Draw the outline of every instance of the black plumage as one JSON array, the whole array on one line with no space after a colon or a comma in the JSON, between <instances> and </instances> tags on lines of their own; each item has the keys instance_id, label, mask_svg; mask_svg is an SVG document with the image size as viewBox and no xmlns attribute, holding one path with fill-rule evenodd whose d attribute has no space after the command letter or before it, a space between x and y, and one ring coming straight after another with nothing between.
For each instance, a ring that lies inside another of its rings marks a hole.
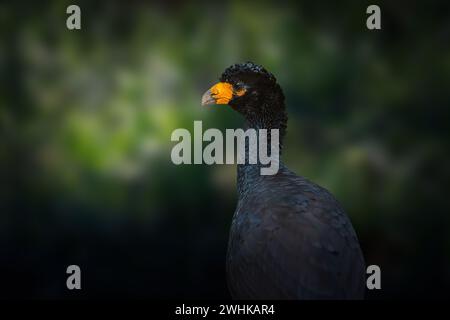
<instances>
[{"instance_id":1,"label":"black plumage","mask_svg":"<svg viewBox=\"0 0 450 320\"><path fill-rule=\"evenodd\" d=\"M290 171L280 159L280 167L277 175L260 175L260 164L239 164L237 181L238 197L237 207L233 217L228 246L226 271L229 289L233 298L244 299L363 299L365 288L365 264L357 237L349 219L336 199L325 189ZM241 113L245 118L245 128L268 129L280 129L280 150L286 130L287 118L283 93L274 76L262 67L250 62L229 67L222 75L220 80L231 84L236 91L245 88L245 95L235 96L227 103L235 110Z\"/></svg>"}]
</instances>

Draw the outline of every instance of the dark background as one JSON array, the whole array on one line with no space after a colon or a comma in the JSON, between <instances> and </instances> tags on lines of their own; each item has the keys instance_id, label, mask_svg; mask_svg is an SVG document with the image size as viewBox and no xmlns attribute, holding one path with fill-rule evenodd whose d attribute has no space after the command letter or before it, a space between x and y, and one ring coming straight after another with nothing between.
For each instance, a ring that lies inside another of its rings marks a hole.
<instances>
[{"instance_id":1,"label":"dark background","mask_svg":"<svg viewBox=\"0 0 450 320\"><path fill-rule=\"evenodd\" d=\"M225 257L228 232L236 201L235 165L173 165L170 159L172 130L183 127L193 131L193 120L202 120L204 128L237 128L241 123L240 117L227 107L200 108L200 97L230 64L250 60L263 65L275 74L286 95L289 117L284 159L290 168L329 189L345 207L357 231L367 264L378 264L382 272L382 290L367 293L369 299L446 298L450 289L449 148L450 25L448 1L376 1L382 12L382 31L370 31L365 28L367 1L242 1L189 3L173 1L154 3L139 1L14 1L0 5L0 298L132 297L159 298L229 298L225 280ZM66 267L74 263L82 268L82 291L71 292L66 289ZM66 7L74 2L82 8L82 31L66 30Z\"/></svg>"}]
</instances>

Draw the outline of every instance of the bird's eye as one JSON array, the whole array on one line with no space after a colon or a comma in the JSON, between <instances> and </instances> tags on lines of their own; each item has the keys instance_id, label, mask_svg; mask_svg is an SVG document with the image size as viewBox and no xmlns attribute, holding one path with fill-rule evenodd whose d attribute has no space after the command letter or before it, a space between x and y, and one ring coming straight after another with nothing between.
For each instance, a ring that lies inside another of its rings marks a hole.
<instances>
[{"instance_id":1,"label":"bird's eye","mask_svg":"<svg viewBox=\"0 0 450 320\"><path fill-rule=\"evenodd\" d=\"M242 83L237 83L234 87L235 94L236 96L240 96L244 95L247 90L247 87Z\"/></svg>"}]
</instances>

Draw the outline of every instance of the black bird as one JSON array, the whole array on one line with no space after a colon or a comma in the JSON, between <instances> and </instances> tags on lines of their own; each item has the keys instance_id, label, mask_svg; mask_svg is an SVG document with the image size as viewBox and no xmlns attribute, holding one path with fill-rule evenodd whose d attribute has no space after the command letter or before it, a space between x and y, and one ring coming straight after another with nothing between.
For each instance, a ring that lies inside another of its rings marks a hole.
<instances>
[{"instance_id":1,"label":"black bird","mask_svg":"<svg viewBox=\"0 0 450 320\"><path fill-rule=\"evenodd\" d=\"M231 227L227 256L227 279L230 292L234 299L363 299L365 290L365 264L357 237L349 219L341 206L331 193L314 183L290 171L281 161L278 173L274 175L260 175L261 164L239 164L237 181L238 201ZM241 64L236 64L226 69L220 78L220 82L205 93L202 98L202 105L213 104L227 104L245 117L245 128L266 129L279 129L280 150L282 145L282 139L286 132L287 120L283 93L274 76L261 66L248 62Z\"/></svg>"}]
</instances>

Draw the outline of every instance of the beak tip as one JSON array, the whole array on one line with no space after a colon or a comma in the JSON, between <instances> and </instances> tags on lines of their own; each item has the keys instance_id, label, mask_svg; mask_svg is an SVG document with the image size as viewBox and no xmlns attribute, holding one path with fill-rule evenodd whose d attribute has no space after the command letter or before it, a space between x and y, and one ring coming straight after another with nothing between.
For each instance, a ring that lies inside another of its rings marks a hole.
<instances>
[{"instance_id":1,"label":"beak tip","mask_svg":"<svg viewBox=\"0 0 450 320\"><path fill-rule=\"evenodd\" d=\"M215 99L212 97L210 89L203 94L201 101L201 105L204 106L208 105L213 104L215 103Z\"/></svg>"}]
</instances>

